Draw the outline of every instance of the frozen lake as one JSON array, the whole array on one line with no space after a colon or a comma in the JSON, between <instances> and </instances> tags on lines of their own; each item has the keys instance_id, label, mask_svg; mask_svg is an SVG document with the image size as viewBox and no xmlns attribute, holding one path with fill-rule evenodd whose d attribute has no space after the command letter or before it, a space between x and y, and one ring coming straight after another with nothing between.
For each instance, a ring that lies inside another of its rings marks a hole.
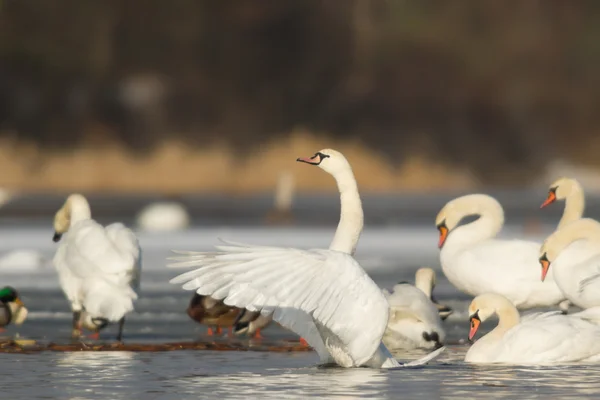
<instances>
[{"instance_id":1,"label":"frozen lake","mask_svg":"<svg viewBox=\"0 0 600 400\"><path fill-rule=\"evenodd\" d=\"M15 354L0 354L0 385L4 397L19 399L140 399L302 398L375 399L416 398L476 398L597 397L600 387L597 377L600 369L597 365L579 365L537 368L527 367L483 367L466 365L462 361L468 345L457 344L468 334L466 309L470 299L450 286L439 270L436 229L432 226L418 225L411 227L368 227L362 235L356 257L380 286L389 288L401 280L413 281L415 269L429 265L438 271L438 284L435 293L439 301L453 307L455 312L445 323L451 345L440 358L421 368L396 371L326 369L316 368L317 358L313 352L297 353L182 351L158 353L102 352ZM150 342L191 341L204 335L206 328L193 323L184 312L191 294L167 282L180 271L165 269L165 260L171 249L192 250L209 250L218 237L244 242L309 248L327 246L334 228L256 228L247 227L209 227L172 234L139 234L144 256L142 294L136 305L136 312L127 317L124 340L131 343ZM6 333L44 341L68 342L71 316L67 302L60 291L56 274L51 266L36 268L2 266L0 261L1 283L16 286L30 311L29 318L21 328L10 327ZM52 241L52 228L39 226L18 227L0 229L0 255L16 249L34 249L50 259L56 246ZM272 338L294 338L293 334L274 325L264 331L264 336ZM102 340L112 341L116 330L111 327L102 332ZM413 360L425 353L396 354L400 360ZM520 229L510 227L502 234L523 236ZM543 227L538 240L549 230L549 226ZM493 320L484 327L493 328Z\"/></svg>"}]
</instances>

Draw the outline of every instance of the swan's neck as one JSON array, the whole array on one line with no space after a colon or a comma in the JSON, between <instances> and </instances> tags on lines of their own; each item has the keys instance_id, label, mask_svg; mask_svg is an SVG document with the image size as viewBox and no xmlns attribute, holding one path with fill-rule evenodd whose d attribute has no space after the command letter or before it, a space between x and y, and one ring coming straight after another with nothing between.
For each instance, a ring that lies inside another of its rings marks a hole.
<instances>
[{"instance_id":1,"label":"swan's neck","mask_svg":"<svg viewBox=\"0 0 600 400\"><path fill-rule=\"evenodd\" d=\"M470 245L482 241L493 238L499 233L504 223L504 215L502 207L495 199L485 199L473 204L465 211L464 216L473 215L480 215L477 220L465 225L456 228L449 235L448 242L452 242L459 247L466 245Z\"/></svg>"},{"instance_id":2,"label":"swan's neck","mask_svg":"<svg viewBox=\"0 0 600 400\"><path fill-rule=\"evenodd\" d=\"M565 200L565 206L564 210L563 215L558 225L557 229L559 229L570 223L574 221L582 218L584 212L585 204L585 200L583 191L581 187L577 184L573 184L573 185L569 194Z\"/></svg>"},{"instance_id":3,"label":"swan's neck","mask_svg":"<svg viewBox=\"0 0 600 400\"><path fill-rule=\"evenodd\" d=\"M429 298L431 298L433 287L433 283L431 280L417 279L416 278L415 285L419 290L420 290Z\"/></svg>"},{"instance_id":4,"label":"swan's neck","mask_svg":"<svg viewBox=\"0 0 600 400\"><path fill-rule=\"evenodd\" d=\"M502 308L495 310L498 316L499 322L497 326L490 332L479 340L486 343L493 343L499 341L506 333L509 330L518 324L520 320L519 314L516 308L511 304L512 307L508 308Z\"/></svg>"},{"instance_id":5,"label":"swan's neck","mask_svg":"<svg viewBox=\"0 0 600 400\"><path fill-rule=\"evenodd\" d=\"M68 206L70 218L70 225L71 227L78 222L83 220L87 220L91 218L91 210L88 202L85 197L78 195L69 197Z\"/></svg>"},{"instance_id":6,"label":"swan's neck","mask_svg":"<svg viewBox=\"0 0 600 400\"><path fill-rule=\"evenodd\" d=\"M340 220L335 234L329 248L338 251L350 254L354 254L363 226L364 219L362 205L358 190L357 184L351 169L350 169L335 176L340 194L341 204L341 209Z\"/></svg>"}]
</instances>

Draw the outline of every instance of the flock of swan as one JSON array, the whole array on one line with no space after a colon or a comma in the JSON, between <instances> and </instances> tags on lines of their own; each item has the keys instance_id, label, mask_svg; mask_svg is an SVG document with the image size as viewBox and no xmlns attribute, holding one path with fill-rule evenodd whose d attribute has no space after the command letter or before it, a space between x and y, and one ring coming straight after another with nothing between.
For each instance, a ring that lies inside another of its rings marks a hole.
<instances>
[{"instance_id":1,"label":"flock of swan","mask_svg":"<svg viewBox=\"0 0 600 400\"><path fill-rule=\"evenodd\" d=\"M389 292L378 287L353 257L363 228L363 208L351 165L342 154L334 150L325 149L298 161L320 168L334 177L339 190L341 203L340 221L329 248L311 250L253 245L224 241L211 252L178 251L170 260L169 268L191 268L170 280L193 293L187 312L192 319L209 326L209 334L221 334L221 327L230 327L230 333L260 336L260 330L274 321L297 334L316 351L322 364L335 364L342 367L396 368L423 365L444 351L445 331L442 322L453 310L436 302L431 295L437 279L432 268L420 268L415 275L415 284L400 282ZM561 178L551 184L544 206L565 199L565 212L556 230L542 244L519 239L505 240L496 238L504 223L504 210L494 198L483 194L466 195L448 202L437 215L435 223L439 232L440 264L447 279L460 291L474 297L469 307L469 340L473 341L481 324L496 314L499 323L492 331L474 342L466 353L465 361L476 363L541 364L600 360L600 223L583 217L584 191L575 179ZM119 222L104 227L93 219L88 201L81 194L71 194L54 218L54 240L58 245L53 261L63 291L73 310L72 337L80 337L86 328L97 338L101 328L113 323L119 326L117 341L121 341L126 315L134 310L134 302L138 298L142 259L142 252L134 232ZM0 288L0 326L23 323L28 312L14 288ZM398 362L392 354L392 350L414 348L432 350L425 357L405 364ZM518 310L558 306L556 311L532 313L521 317ZM187 223L181 211L169 205L180 223ZM462 225L463 218L474 215L480 218ZM584 310L567 314L570 304Z\"/></svg>"}]
</instances>

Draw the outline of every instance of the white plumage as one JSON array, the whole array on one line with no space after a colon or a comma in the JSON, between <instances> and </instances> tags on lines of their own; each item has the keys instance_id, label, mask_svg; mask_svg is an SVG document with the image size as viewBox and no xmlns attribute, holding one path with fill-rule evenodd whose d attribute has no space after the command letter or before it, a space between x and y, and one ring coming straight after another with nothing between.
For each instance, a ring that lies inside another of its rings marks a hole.
<instances>
[{"instance_id":1,"label":"white plumage","mask_svg":"<svg viewBox=\"0 0 600 400\"><path fill-rule=\"evenodd\" d=\"M83 196L75 194L70 196L55 218L55 241L60 240L63 233L65 234L54 257L54 263L59 275L61 286L71 305L74 315L74 324L83 309L90 317L111 322L122 322L126 314L134 310L133 303L136 298L139 287L141 267L141 251L135 234L121 223L115 223L104 227L92 219L88 202ZM74 326L74 335L78 335L79 326Z\"/></svg>"},{"instance_id":2,"label":"white plumage","mask_svg":"<svg viewBox=\"0 0 600 400\"><path fill-rule=\"evenodd\" d=\"M317 165L335 177L341 196L341 216L337 231L328 250L319 249L307 250L238 244L229 242L217 247L218 252L198 253L185 253L172 267L201 267L172 279L171 283L184 283L184 289L195 290L200 294L224 300L226 304L255 311L260 310L265 315L273 312L274 320L303 337L318 353L322 363L334 362L343 367L368 366L378 368L388 368L401 366L391 355L381 340L388 321L388 304L381 290L369 277L352 256L363 225L362 207L355 180L349 164L341 154L333 150L322 150L310 158L297 159L310 164ZM415 363L426 362L441 351Z\"/></svg>"},{"instance_id":3,"label":"white plumage","mask_svg":"<svg viewBox=\"0 0 600 400\"><path fill-rule=\"evenodd\" d=\"M395 285L392 294L384 290L390 308L388 325L383 340L387 347L391 349L412 349L416 348L431 349L438 348L443 344L446 334L443 328L438 309L425 292L417 287L406 282ZM416 280L423 276L433 277L433 269L423 268L416 273ZM429 281L429 288L433 283Z\"/></svg>"},{"instance_id":4,"label":"white plumage","mask_svg":"<svg viewBox=\"0 0 600 400\"><path fill-rule=\"evenodd\" d=\"M508 298L520 309L557 305L566 299L552 278L542 283L538 258L540 244L523 240L508 240L494 239L504 223L504 213L499 203L491 197L483 194L474 194L457 198L447 203L437 216L436 223L440 232L440 260L443 272L451 283L462 292L475 296L485 293L498 293ZM479 219L473 222L458 226L460 220L469 215L478 215Z\"/></svg>"},{"instance_id":5,"label":"white plumage","mask_svg":"<svg viewBox=\"0 0 600 400\"><path fill-rule=\"evenodd\" d=\"M499 321L498 326L492 331L475 342L466 354L465 361L473 363L499 363L528 365L537 364L548 364L584 361L589 362L600 362L600 326L576 315L564 315L557 311L531 314L520 319L517 310L507 298L496 294L484 294L474 299L469 308L472 329L470 336L472 337L481 323L494 314L498 315Z\"/></svg>"}]
</instances>

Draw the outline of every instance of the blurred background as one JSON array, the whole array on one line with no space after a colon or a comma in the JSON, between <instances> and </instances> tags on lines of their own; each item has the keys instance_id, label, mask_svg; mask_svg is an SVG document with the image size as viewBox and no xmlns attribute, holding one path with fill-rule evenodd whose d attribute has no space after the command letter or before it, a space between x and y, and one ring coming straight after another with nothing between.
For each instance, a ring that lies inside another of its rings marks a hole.
<instances>
[{"instance_id":1,"label":"blurred background","mask_svg":"<svg viewBox=\"0 0 600 400\"><path fill-rule=\"evenodd\" d=\"M521 188L536 184L546 187L559 173L580 177L587 188L599 187L600 125L600 4L593 1L512 1L350 0L339 2L316 0L171 0L40 1L36 0L0 0L0 171L0 186L26 192L149 193L167 195L193 193L250 194L273 190L282 170L289 170L299 190L336 191L330 177L294 162L296 157L309 155L326 146L342 150L353 164L362 192L425 192L493 187Z\"/></svg>"}]
</instances>

